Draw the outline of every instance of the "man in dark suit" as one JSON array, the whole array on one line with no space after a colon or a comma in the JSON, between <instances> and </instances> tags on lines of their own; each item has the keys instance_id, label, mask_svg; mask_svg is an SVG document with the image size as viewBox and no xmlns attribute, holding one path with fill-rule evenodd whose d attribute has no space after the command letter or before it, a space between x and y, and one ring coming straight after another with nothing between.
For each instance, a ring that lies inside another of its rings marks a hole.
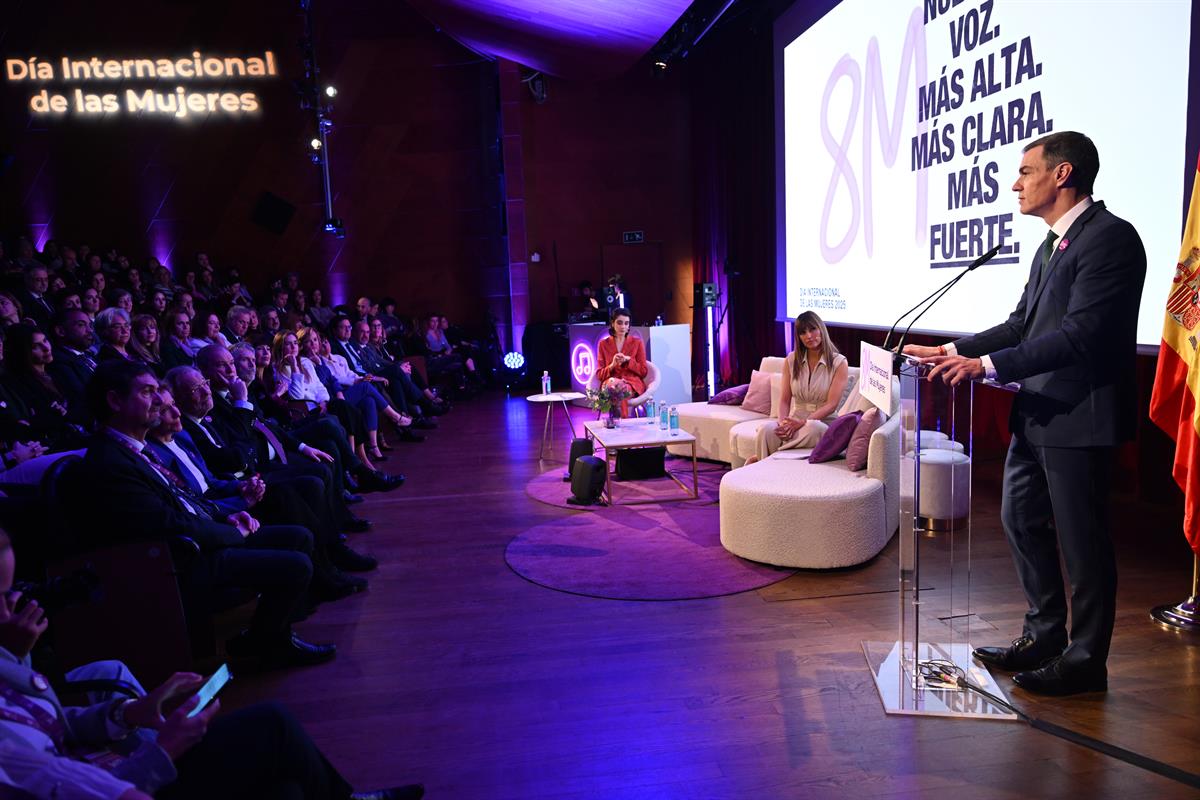
<instances>
[{"instance_id":1,"label":"man in dark suit","mask_svg":"<svg viewBox=\"0 0 1200 800\"><path fill-rule=\"evenodd\" d=\"M54 334L57 345L54 352L55 358L47 368L56 385L67 399L68 420L80 425L90 425L90 413L86 408L85 387L95 370L97 363L88 351L94 340L92 320L87 313L79 309L67 309L60 313L54 324Z\"/></svg>"},{"instance_id":2,"label":"man in dark suit","mask_svg":"<svg viewBox=\"0 0 1200 800\"><path fill-rule=\"evenodd\" d=\"M56 311L47 295L49 288L49 271L43 264L32 262L23 268L23 287L17 294L25 317L32 320L44 332L49 332Z\"/></svg>"},{"instance_id":3,"label":"man in dark suit","mask_svg":"<svg viewBox=\"0 0 1200 800\"><path fill-rule=\"evenodd\" d=\"M100 365L87 386L88 403L100 427L83 461L85 495L78 507L87 509L87 523L100 541L144 540L177 535L190 537L198 546L216 583L246 589L260 595L249 630L228 643L228 652L235 657L256 657L269 666L291 666L321 663L335 657L336 647L306 643L291 631L290 620L299 609L312 575L312 533L298 526L262 526L246 512L225 515L210 502L191 493L172 480L146 446L147 431L158 423L162 405L156 377L146 364L115 359Z\"/></svg>"},{"instance_id":4,"label":"man in dark suit","mask_svg":"<svg viewBox=\"0 0 1200 800\"><path fill-rule=\"evenodd\" d=\"M1001 325L938 348L907 346L904 351L938 364L930 374L952 383L988 376L1003 382L1022 382L1010 419L1012 438L1004 472L1002 519L1029 607L1022 635L1009 648L979 647L974 654L987 664L1015 672L1016 685L1033 692L1059 695L1107 689L1106 665L1116 612L1116 566L1107 512L1109 478L1116 444L1132 436L1136 420L1135 377L1136 325L1147 260L1135 228L1090 198L1100 161L1092 140L1076 132L1059 132L1027 144L1016 183L1021 213L1042 218L1051 228L1032 265L1030 278L1013 314ZM1059 562L1060 546L1072 585L1070 633L1068 641L1068 609Z\"/></svg>"}]
</instances>

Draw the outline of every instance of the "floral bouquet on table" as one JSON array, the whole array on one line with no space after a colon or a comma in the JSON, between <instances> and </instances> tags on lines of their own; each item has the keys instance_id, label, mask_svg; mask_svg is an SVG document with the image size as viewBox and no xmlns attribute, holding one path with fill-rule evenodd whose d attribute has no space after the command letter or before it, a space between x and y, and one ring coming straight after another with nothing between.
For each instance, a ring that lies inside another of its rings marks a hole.
<instances>
[{"instance_id":1,"label":"floral bouquet on table","mask_svg":"<svg viewBox=\"0 0 1200 800\"><path fill-rule=\"evenodd\" d=\"M598 389L587 389L587 397L591 408L603 414L608 413L610 420L619 415L623 416L626 408L626 401L633 395L628 383L618 378L614 378L607 381Z\"/></svg>"}]
</instances>

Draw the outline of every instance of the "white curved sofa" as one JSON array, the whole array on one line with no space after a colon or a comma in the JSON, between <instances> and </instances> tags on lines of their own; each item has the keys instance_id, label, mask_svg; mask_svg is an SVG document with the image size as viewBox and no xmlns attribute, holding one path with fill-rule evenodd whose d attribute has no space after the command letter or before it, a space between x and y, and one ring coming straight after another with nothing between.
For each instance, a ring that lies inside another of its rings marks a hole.
<instances>
[{"instance_id":1,"label":"white curved sofa","mask_svg":"<svg viewBox=\"0 0 1200 800\"><path fill-rule=\"evenodd\" d=\"M744 463L744 458L739 457L731 446L730 432L732 428L740 423L769 420L771 416L743 409L740 405L711 405L706 402L694 402L677 405L680 428L696 437L696 453L698 458L728 463L735 467ZM764 372L782 373L785 359L778 357L763 357L758 370ZM673 455L690 456L690 445L668 447ZM778 403L777 392L772 392L772 406Z\"/></svg>"},{"instance_id":2,"label":"white curved sofa","mask_svg":"<svg viewBox=\"0 0 1200 800\"><path fill-rule=\"evenodd\" d=\"M724 476L720 486L720 525L722 546L736 555L759 562L798 568L837 568L863 563L880 552L898 528L899 516L901 423L898 380L893 379L893 406L888 420L871 435L866 471L850 472L843 458L817 465L797 458L809 451L797 450L778 452L757 463L735 469Z\"/></svg>"}]
</instances>

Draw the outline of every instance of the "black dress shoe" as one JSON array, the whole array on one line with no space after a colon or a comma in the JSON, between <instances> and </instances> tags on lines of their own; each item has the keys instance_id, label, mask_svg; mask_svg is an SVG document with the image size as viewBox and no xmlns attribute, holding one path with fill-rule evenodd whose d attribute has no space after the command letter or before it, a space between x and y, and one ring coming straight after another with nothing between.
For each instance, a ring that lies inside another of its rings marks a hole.
<instances>
[{"instance_id":1,"label":"black dress shoe","mask_svg":"<svg viewBox=\"0 0 1200 800\"><path fill-rule=\"evenodd\" d=\"M1062 696L1088 692L1103 692L1107 690L1107 670L1102 664L1099 668L1071 664L1061 657L1051 660L1038 669L1017 673L1013 678L1015 684L1023 689L1038 694L1053 696Z\"/></svg>"},{"instance_id":2,"label":"black dress shoe","mask_svg":"<svg viewBox=\"0 0 1200 800\"><path fill-rule=\"evenodd\" d=\"M343 501L347 504L355 504L364 502L366 500L361 495L357 495L352 493L347 490L343 492Z\"/></svg>"},{"instance_id":3,"label":"black dress shoe","mask_svg":"<svg viewBox=\"0 0 1200 800\"><path fill-rule=\"evenodd\" d=\"M372 529L372 523L368 520L354 516L350 516L348 520L344 521L340 526L342 530L353 533L364 533Z\"/></svg>"},{"instance_id":4,"label":"black dress shoe","mask_svg":"<svg viewBox=\"0 0 1200 800\"><path fill-rule=\"evenodd\" d=\"M376 491L391 491L401 486L406 478L401 474L390 475L379 471L364 471L358 477L361 491L369 492Z\"/></svg>"},{"instance_id":5,"label":"black dress shoe","mask_svg":"<svg viewBox=\"0 0 1200 800\"><path fill-rule=\"evenodd\" d=\"M1038 641L1026 635L1013 640L1011 647L980 647L973 650L975 658L987 665L1006 671L1034 670L1048 660L1061 654L1065 647L1057 643Z\"/></svg>"},{"instance_id":6,"label":"black dress shoe","mask_svg":"<svg viewBox=\"0 0 1200 800\"><path fill-rule=\"evenodd\" d=\"M226 652L232 658L257 658L264 667L273 668L314 665L332 660L336 655L336 644L314 644L305 641L290 631L274 641L267 641L261 638L253 636L246 630L226 643Z\"/></svg>"},{"instance_id":7,"label":"black dress shoe","mask_svg":"<svg viewBox=\"0 0 1200 800\"><path fill-rule=\"evenodd\" d=\"M341 542L330 550L330 560L338 569L350 572L365 572L370 571L378 567L378 560L372 556L359 553Z\"/></svg>"},{"instance_id":8,"label":"black dress shoe","mask_svg":"<svg viewBox=\"0 0 1200 800\"><path fill-rule=\"evenodd\" d=\"M420 800L424 795L424 786L420 784L413 784L403 786L351 794L351 800Z\"/></svg>"},{"instance_id":9,"label":"black dress shoe","mask_svg":"<svg viewBox=\"0 0 1200 800\"><path fill-rule=\"evenodd\" d=\"M436 429L438 426L436 421L427 417L423 416L414 419L411 428L415 428L423 430L429 430Z\"/></svg>"},{"instance_id":10,"label":"black dress shoe","mask_svg":"<svg viewBox=\"0 0 1200 800\"><path fill-rule=\"evenodd\" d=\"M343 477L344 484L347 490L352 492L358 490L359 486L357 481L350 471L345 471Z\"/></svg>"}]
</instances>

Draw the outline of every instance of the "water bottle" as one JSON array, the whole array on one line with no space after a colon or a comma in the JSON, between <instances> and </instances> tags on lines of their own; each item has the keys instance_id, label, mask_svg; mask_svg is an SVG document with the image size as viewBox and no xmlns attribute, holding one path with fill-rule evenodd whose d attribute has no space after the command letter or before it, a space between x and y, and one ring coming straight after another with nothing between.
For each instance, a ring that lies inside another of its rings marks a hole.
<instances>
[{"instance_id":1,"label":"water bottle","mask_svg":"<svg viewBox=\"0 0 1200 800\"><path fill-rule=\"evenodd\" d=\"M677 407L671 406L669 413L669 426L672 436L677 435L679 428L679 416Z\"/></svg>"},{"instance_id":2,"label":"water bottle","mask_svg":"<svg viewBox=\"0 0 1200 800\"><path fill-rule=\"evenodd\" d=\"M655 319L655 326L662 326L663 324L663 320L660 314Z\"/></svg>"},{"instance_id":3,"label":"water bottle","mask_svg":"<svg viewBox=\"0 0 1200 800\"><path fill-rule=\"evenodd\" d=\"M652 425L656 423L657 419L657 408L655 399L651 396L647 401L645 405L647 419L648 423Z\"/></svg>"},{"instance_id":4,"label":"water bottle","mask_svg":"<svg viewBox=\"0 0 1200 800\"><path fill-rule=\"evenodd\" d=\"M659 404L659 410L658 414L659 418L659 426L660 430L667 430L669 425L669 413L668 404L664 401Z\"/></svg>"},{"instance_id":5,"label":"water bottle","mask_svg":"<svg viewBox=\"0 0 1200 800\"><path fill-rule=\"evenodd\" d=\"M541 380L541 393L546 395L551 393L551 380L548 371L544 371Z\"/></svg>"}]
</instances>

